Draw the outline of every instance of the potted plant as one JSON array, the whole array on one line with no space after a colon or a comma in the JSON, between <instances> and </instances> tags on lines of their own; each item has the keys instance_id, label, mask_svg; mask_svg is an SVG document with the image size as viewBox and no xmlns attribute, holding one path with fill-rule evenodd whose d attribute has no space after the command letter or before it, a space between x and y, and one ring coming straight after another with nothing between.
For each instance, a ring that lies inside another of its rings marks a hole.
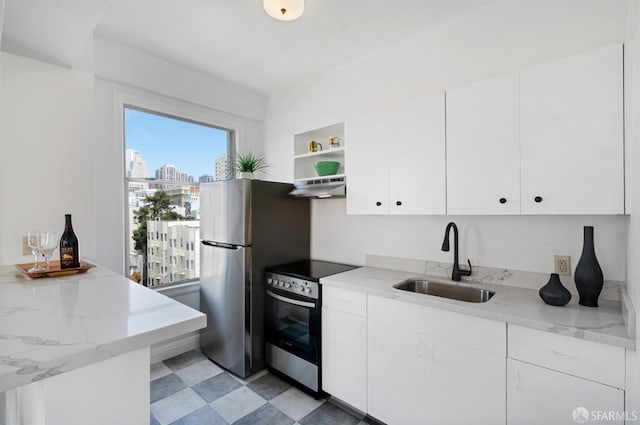
<instances>
[{"instance_id":1,"label":"potted plant","mask_svg":"<svg viewBox=\"0 0 640 425\"><path fill-rule=\"evenodd\" d=\"M251 152L246 153L237 155L235 163L235 167L238 173L238 178L253 178L253 173L265 170L269 166L264 155L258 155Z\"/></svg>"}]
</instances>

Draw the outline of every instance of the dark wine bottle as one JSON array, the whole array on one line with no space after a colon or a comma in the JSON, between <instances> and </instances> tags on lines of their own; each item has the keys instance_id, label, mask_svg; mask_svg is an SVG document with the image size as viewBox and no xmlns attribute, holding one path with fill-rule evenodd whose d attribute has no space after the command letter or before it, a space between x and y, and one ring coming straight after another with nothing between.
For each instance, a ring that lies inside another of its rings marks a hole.
<instances>
[{"instance_id":1,"label":"dark wine bottle","mask_svg":"<svg viewBox=\"0 0 640 425\"><path fill-rule=\"evenodd\" d=\"M80 266L79 257L79 250L78 239L73 230L71 218L71 214L65 214L65 228L60 240L59 250L60 254L60 265L61 269L76 268Z\"/></svg>"}]
</instances>

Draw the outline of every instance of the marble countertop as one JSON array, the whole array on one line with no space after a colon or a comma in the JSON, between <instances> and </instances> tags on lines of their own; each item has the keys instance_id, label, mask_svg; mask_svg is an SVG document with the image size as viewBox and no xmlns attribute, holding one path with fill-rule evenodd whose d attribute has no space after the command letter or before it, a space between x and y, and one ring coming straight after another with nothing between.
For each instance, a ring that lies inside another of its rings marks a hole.
<instances>
[{"instance_id":1,"label":"marble countertop","mask_svg":"<svg viewBox=\"0 0 640 425\"><path fill-rule=\"evenodd\" d=\"M476 316L545 331L627 348L635 349L635 338L625 324L624 312L620 301L600 300L598 308L579 306L577 297L573 297L570 303L563 307L556 307L545 304L534 289L486 283L457 283L440 276L431 276L419 273L387 269L367 266L324 278L320 281L323 285L334 286L413 303ZM486 303L471 303L394 289L392 285L412 277L431 279L435 281L474 286L495 291L495 295Z\"/></svg>"},{"instance_id":2,"label":"marble countertop","mask_svg":"<svg viewBox=\"0 0 640 425\"><path fill-rule=\"evenodd\" d=\"M4 391L97 362L203 328L206 324L206 315L104 268L97 267L83 274L51 278L31 279L24 276L13 266L0 266L0 391Z\"/></svg>"}]
</instances>

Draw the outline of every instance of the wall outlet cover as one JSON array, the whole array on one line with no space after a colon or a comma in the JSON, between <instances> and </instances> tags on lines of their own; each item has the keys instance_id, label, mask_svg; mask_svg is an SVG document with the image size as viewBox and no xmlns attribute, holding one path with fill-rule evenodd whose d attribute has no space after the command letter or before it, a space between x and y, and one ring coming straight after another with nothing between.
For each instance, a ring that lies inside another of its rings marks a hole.
<instances>
[{"instance_id":1,"label":"wall outlet cover","mask_svg":"<svg viewBox=\"0 0 640 425\"><path fill-rule=\"evenodd\" d=\"M554 255L554 272L559 275L566 276L571 276L571 256Z\"/></svg>"}]
</instances>

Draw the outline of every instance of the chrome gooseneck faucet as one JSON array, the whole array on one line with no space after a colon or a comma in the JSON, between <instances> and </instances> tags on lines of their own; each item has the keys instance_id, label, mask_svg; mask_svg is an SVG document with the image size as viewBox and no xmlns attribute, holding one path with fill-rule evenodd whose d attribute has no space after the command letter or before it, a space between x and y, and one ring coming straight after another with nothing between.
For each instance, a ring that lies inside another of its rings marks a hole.
<instances>
[{"instance_id":1,"label":"chrome gooseneck faucet","mask_svg":"<svg viewBox=\"0 0 640 425\"><path fill-rule=\"evenodd\" d=\"M453 227L454 237L454 260L452 274L452 281L460 281L462 276L467 276L471 275L472 271L472 267L469 259L467 260L469 265L469 270L460 269L458 259L458 228L454 222L449 222L446 228L444 240L442 246L442 251L449 252L450 250L450 246L449 242L450 236L450 231Z\"/></svg>"}]
</instances>

